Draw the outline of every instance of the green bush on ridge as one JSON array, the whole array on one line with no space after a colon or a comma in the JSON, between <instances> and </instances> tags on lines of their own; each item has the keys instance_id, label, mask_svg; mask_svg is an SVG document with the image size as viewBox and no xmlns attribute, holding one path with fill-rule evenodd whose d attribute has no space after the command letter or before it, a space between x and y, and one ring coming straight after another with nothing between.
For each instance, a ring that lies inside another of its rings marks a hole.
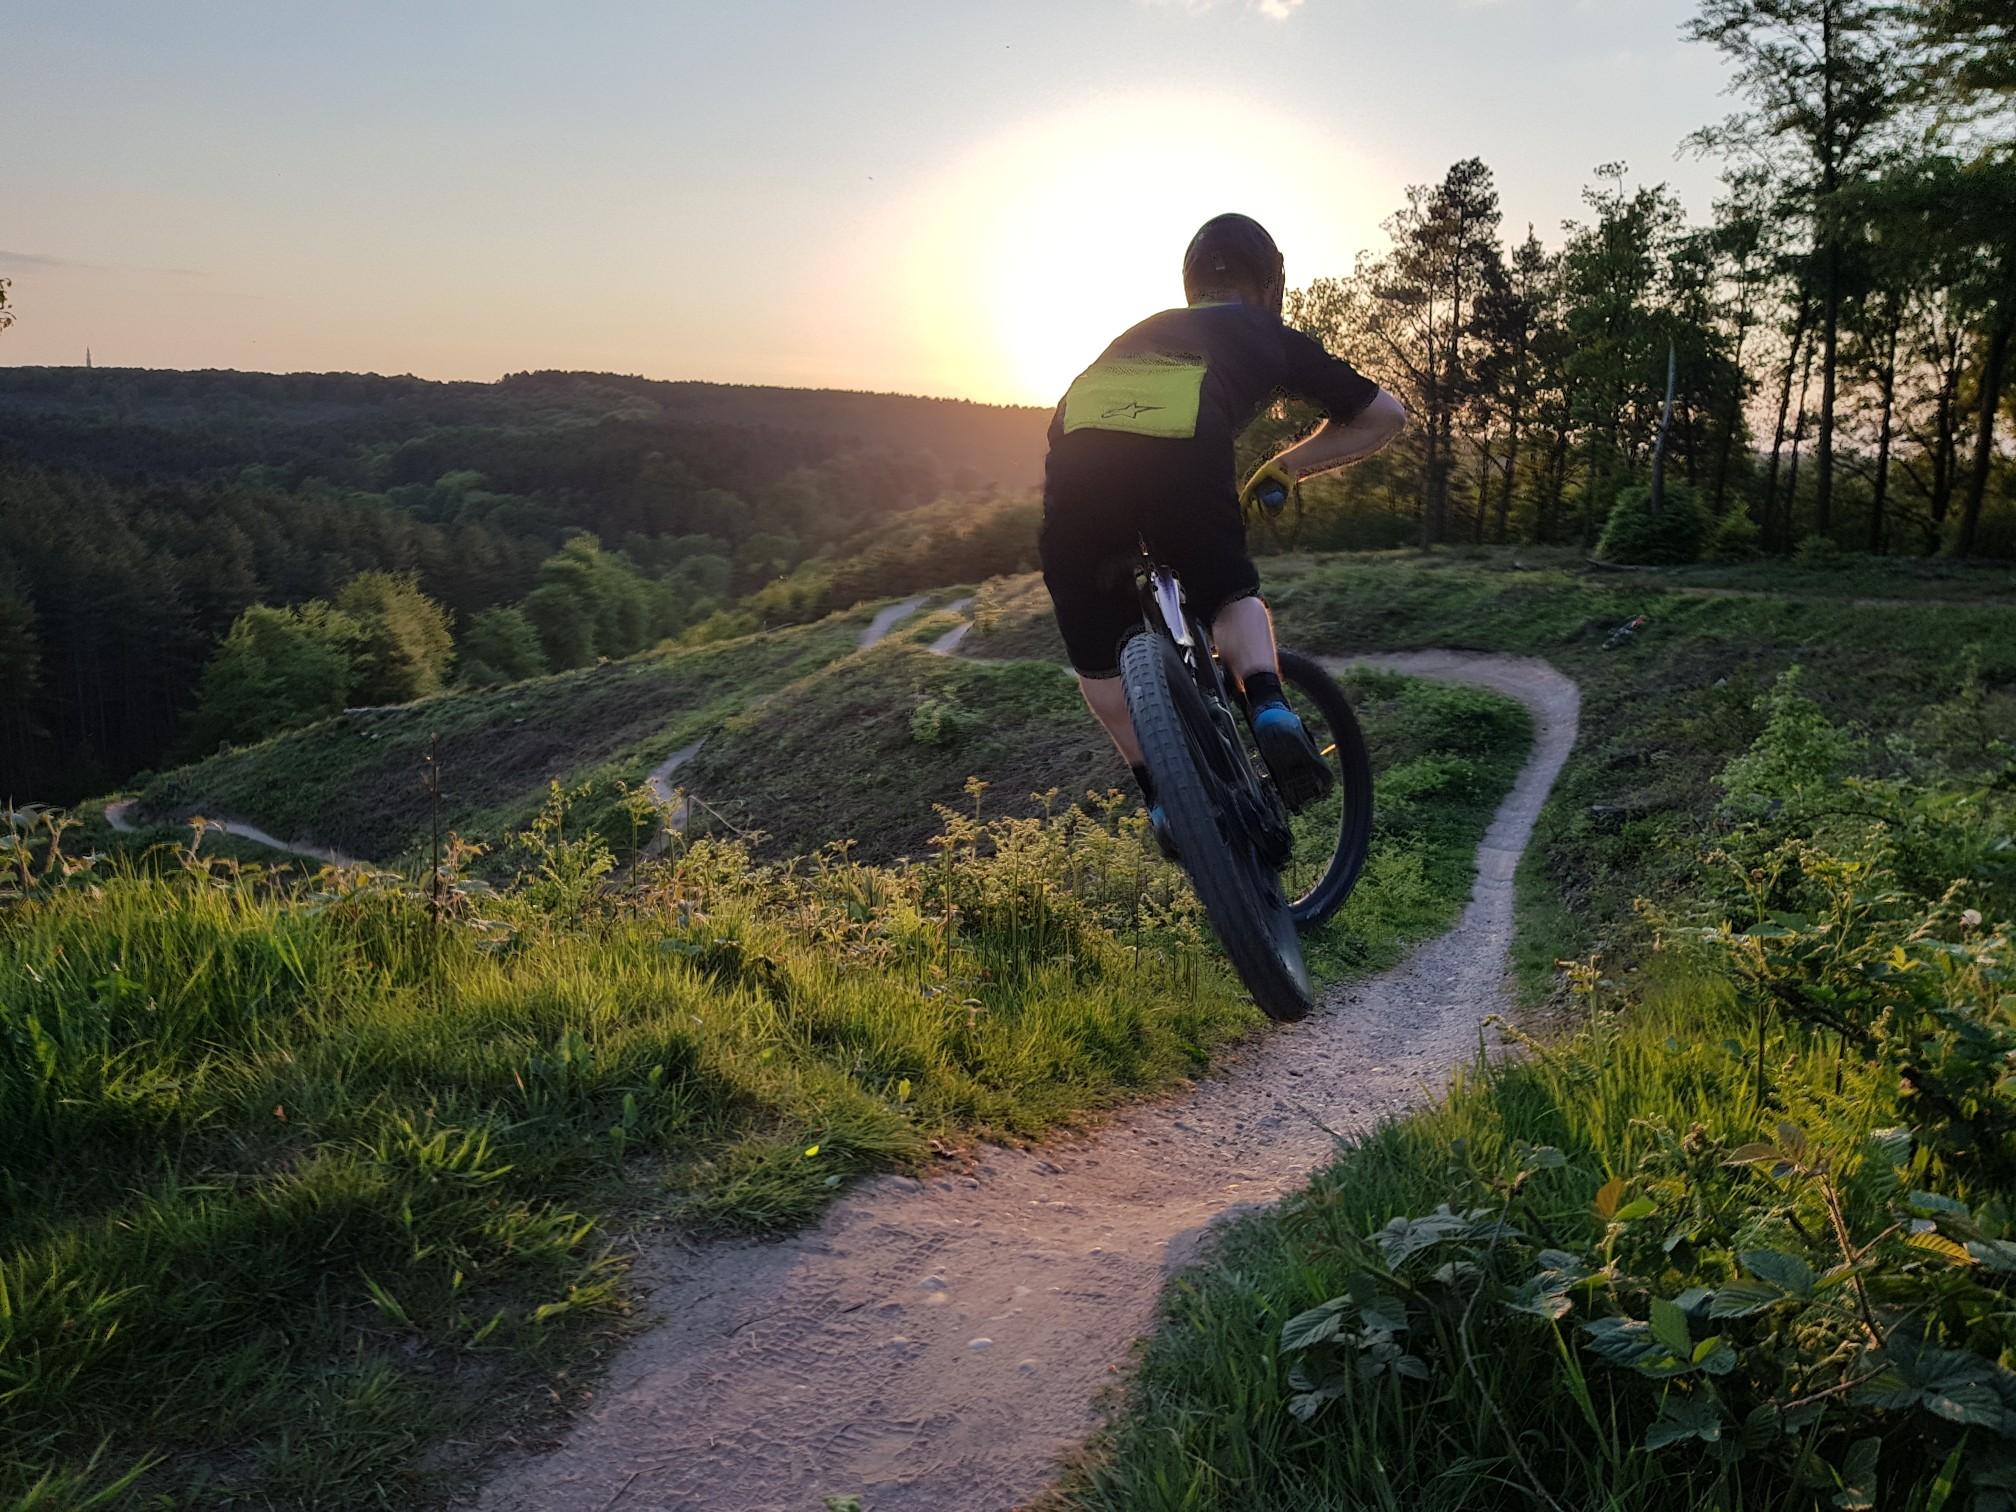
<instances>
[{"instance_id":1,"label":"green bush on ridge","mask_svg":"<svg viewBox=\"0 0 2016 1512\"><path fill-rule=\"evenodd\" d=\"M1692 490L1683 484L1667 483L1660 511L1653 513L1651 489L1641 486L1622 490L1609 512L1594 553L1601 561L1634 565L1677 565L1696 561L1716 528L1714 519Z\"/></svg>"}]
</instances>

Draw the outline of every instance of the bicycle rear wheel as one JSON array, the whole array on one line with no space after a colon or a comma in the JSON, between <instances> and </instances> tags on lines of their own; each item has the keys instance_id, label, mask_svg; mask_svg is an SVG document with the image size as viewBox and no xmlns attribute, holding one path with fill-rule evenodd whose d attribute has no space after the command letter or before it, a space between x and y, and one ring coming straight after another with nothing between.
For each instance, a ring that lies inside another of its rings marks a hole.
<instances>
[{"instance_id":1,"label":"bicycle rear wheel","mask_svg":"<svg viewBox=\"0 0 2016 1512\"><path fill-rule=\"evenodd\" d=\"M1263 1011L1280 1022L1306 1017L1313 1002L1295 921L1273 870L1260 858L1234 803L1241 780L1240 754L1228 746L1213 719L1211 709L1171 641L1146 632L1127 641L1121 655L1121 675L1135 732L1185 867L1227 956Z\"/></svg>"},{"instance_id":2,"label":"bicycle rear wheel","mask_svg":"<svg viewBox=\"0 0 2016 1512\"><path fill-rule=\"evenodd\" d=\"M1371 835L1373 812L1373 781L1365 739L1346 694L1321 666L1312 659L1284 647L1278 655L1284 693L1331 767L1335 782L1329 794L1290 818L1293 845L1288 863L1281 871L1281 885L1298 928L1307 934L1327 922L1347 900L1363 869Z\"/></svg>"}]
</instances>

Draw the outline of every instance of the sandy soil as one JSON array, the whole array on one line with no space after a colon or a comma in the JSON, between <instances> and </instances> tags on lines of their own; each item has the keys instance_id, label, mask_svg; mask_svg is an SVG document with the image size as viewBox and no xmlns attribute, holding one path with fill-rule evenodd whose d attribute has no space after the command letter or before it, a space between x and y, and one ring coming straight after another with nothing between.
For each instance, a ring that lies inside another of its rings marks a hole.
<instances>
[{"instance_id":1,"label":"sandy soil","mask_svg":"<svg viewBox=\"0 0 2016 1512\"><path fill-rule=\"evenodd\" d=\"M967 1174L930 1181L881 1178L840 1201L817 1230L783 1243L687 1248L668 1242L646 1256L640 1272L657 1322L615 1362L595 1399L557 1447L503 1464L478 1499L484 1512L612 1512L698 1507L731 1512L817 1512L825 1496L859 1494L866 1512L1005 1512L1044 1489L1060 1458L1096 1428L1096 1400L1124 1366L1168 1274L1188 1261L1212 1222L1290 1191L1333 1150L1333 1139L1437 1093L1453 1067L1477 1051L1483 1018L1508 1006L1505 978L1514 867L1575 736L1578 701L1574 685L1541 661L1430 652L1362 659L1413 675L1480 684L1522 699L1536 716L1536 746L1479 850L1477 885L1460 923L1384 976L1340 990L1303 1024L1267 1031L1212 1077L1175 1098L1125 1111L1092 1135L1027 1151L983 1150Z\"/></svg>"}]
</instances>

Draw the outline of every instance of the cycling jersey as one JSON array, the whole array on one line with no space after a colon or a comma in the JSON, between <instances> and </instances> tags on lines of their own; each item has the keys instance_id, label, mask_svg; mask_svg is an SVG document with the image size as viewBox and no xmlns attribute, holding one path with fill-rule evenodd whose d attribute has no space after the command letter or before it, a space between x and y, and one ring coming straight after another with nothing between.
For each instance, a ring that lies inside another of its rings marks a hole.
<instances>
[{"instance_id":1,"label":"cycling jersey","mask_svg":"<svg viewBox=\"0 0 2016 1512\"><path fill-rule=\"evenodd\" d=\"M1277 394L1306 399L1340 422L1356 418L1380 392L1376 383L1261 307L1230 301L1197 305L1153 315L1123 334L1073 382L1052 419L1046 468L1041 554L1045 577L1073 666L1089 677L1116 675L1119 641L1139 623L1138 609L1127 570L1141 540L1182 578L1192 604L1208 619L1227 603L1258 592L1258 576L1247 554L1234 470L1234 441Z\"/></svg>"}]
</instances>

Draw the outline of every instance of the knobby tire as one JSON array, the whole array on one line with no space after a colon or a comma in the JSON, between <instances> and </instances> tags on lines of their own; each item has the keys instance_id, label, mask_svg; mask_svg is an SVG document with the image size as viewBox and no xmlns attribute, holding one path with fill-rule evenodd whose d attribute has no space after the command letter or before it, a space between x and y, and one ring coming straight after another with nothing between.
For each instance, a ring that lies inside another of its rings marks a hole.
<instances>
[{"instance_id":1,"label":"knobby tire","mask_svg":"<svg viewBox=\"0 0 2016 1512\"><path fill-rule=\"evenodd\" d=\"M1275 1021L1296 1022L1309 1013L1313 998L1292 919L1274 876L1236 824L1221 821L1216 779L1203 765L1210 759L1199 740L1216 741L1205 700L1172 641L1146 632L1129 640L1122 651L1121 674L1131 719L1186 871L1227 956L1262 1010Z\"/></svg>"}]
</instances>

